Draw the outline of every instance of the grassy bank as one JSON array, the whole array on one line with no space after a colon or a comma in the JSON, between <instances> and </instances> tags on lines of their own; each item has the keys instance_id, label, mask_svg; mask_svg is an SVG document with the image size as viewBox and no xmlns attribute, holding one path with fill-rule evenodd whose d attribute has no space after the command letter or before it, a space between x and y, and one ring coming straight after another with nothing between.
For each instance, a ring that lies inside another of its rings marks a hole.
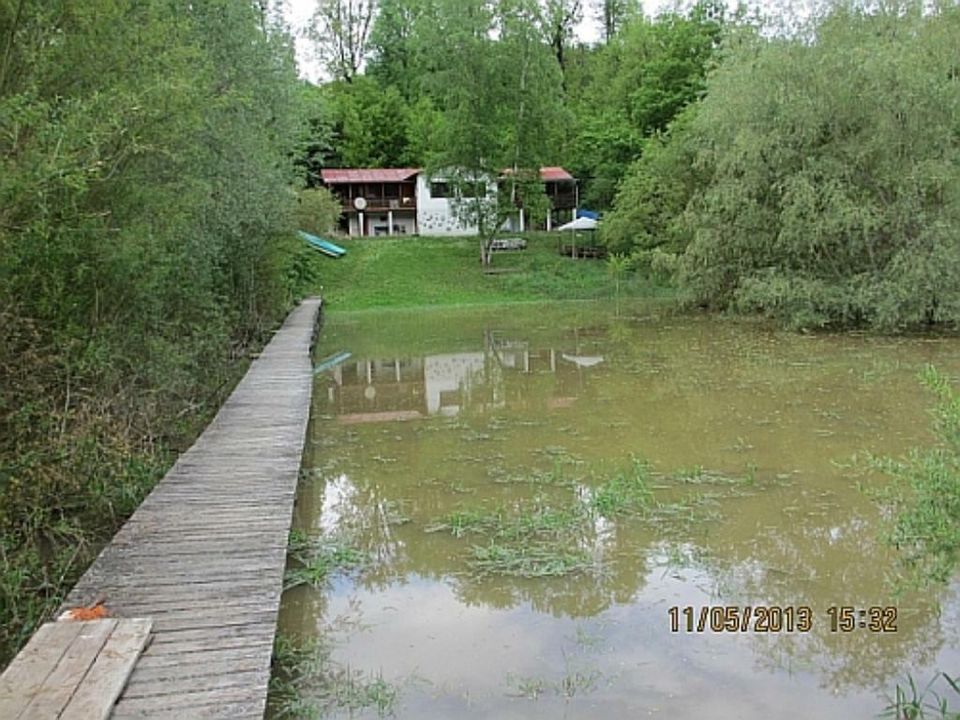
<instances>
[{"instance_id":1,"label":"grassy bank","mask_svg":"<svg viewBox=\"0 0 960 720\"><path fill-rule=\"evenodd\" d=\"M349 251L339 261L318 256L317 263L322 285L316 291L324 296L328 309L334 311L410 307L429 305L487 305L544 300L575 300L616 298L618 285L607 261L593 259L575 260L557 253L557 233L529 233L526 250L496 253L492 265L493 273L485 273L479 264L479 242L473 238L345 238L336 241ZM622 297L670 296L672 290L645 277L629 273L621 278L619 292Z\"/></svg>"}]
</instances>

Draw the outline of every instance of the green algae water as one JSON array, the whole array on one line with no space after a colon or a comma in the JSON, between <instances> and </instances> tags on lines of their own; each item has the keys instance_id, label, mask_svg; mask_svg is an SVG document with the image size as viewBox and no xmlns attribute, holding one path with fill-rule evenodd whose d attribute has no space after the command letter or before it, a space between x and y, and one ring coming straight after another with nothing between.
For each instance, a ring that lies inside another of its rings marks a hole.
<instances>
[{"instance_id":1,"label":"green algae water","mask_svg":"<svg viewBox=\"0 0 960 720\"><path fill-rule=\"evenodd\" d=\"M916 373L931 362L955 378L960 372L960 340L791 334L750 323L677 315L654 305L624 308L572 303L477 310L331 314L321 335L317 358L340 356L317 374L308 449L294 526L307 536L348 543L367 559L358 567L285 592L280 632L299 639L326 638L342 679L361 674L391 689L390 703L361 703L339 710L341 716L420 718L576 718L623 717L785 719L877 717L909 675L924 684L939 671L958 671L958 585L894 597L889 581L897 556L880 542L883 518L863 488L880 487L888 480L860 471L852 457L866 452L895 456L932 441L928 411L933 399L921 389Z\"/></svg>"}]
</instances>

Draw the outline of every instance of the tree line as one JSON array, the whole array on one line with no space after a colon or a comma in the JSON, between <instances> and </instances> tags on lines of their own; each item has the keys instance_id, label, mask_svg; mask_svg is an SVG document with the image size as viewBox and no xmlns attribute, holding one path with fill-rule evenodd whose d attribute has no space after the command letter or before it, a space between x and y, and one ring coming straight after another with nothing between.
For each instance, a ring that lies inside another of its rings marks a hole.
<instances>
[{"instance_id":1,"label":"tree line","mask_svg":"<svg viewBox=\"0 0 960 720\"><path fill-rule=\"evenodd\" d=\"M140 0L5 0L0 3L0 666L29 634L166 467L172 451L185 449L201 420L215 410L251 348L258 344L309 278L310 268L292 237L298 159L307 141L301 85L297 78L291 40L274 8L260 2Z\"/></svg>"},{"instance_id":2,"label":"tree line","mask_svg":"<svg viewBox=\"0 0 960 720\"><path fill-rule=\"evenodd\" d=\"M651 19L643 15L639 1L607 0L595 3L573 0L318 0L311 33L330 80L310 90L315 136L309 159L314 178L321 167L433 167L466 162L482 154L484 166L494 169L561 164L583 181L583 204L600 209L608 206L628 164L638 156L644 138L662 129L677 112L702 93L704 77L726 17L723 3L705 0L686 10ZM592 13L601 30L599 43L587 44L577 39L574 30L584 17Z\"/></svg>"}]
</instances>

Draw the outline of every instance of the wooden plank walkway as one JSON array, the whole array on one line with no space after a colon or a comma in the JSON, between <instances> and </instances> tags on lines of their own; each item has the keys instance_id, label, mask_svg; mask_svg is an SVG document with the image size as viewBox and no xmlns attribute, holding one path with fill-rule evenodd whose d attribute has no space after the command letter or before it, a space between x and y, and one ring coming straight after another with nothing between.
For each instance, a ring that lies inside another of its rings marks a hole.
<instances>
[{"instance_id":1,"label":"wooden plank walkway","mask_svg":"<svg viewBox=\"0 0 960 720\"><path fill-rule=\"evenodd\" d=\"M45 623L34 635L26 646L0 677L0 718L7 720L106 720L109 715L150 635L151 621L142 619L120 620L107 619L81 622L68 621Z\"/></svg>"},{"instance_id":2,"label":"wooden plank walkway","mask_svg":"<svg viewBox=\"0 0 960 720\"><path fill-rule=\"evenodd\" d=\"M288 536L310 406L313 373L309 350L321 301L312 298L294 310L197 441L178 461L95 561L67 598L64 607L86 606L101 598L114 618L149 618L153 624L153 640L136 664L112 716L118 720L129 718L228 718L240 720L264 717L270 662L282 586Z\"/></svg>"},{"instance_id":3,"label":"wooden plank walkway","mask_svg":"<svg viewBox=\"0 0 960 720\"><path fill-rule=\"evenodd\" d=\"M0 718L12 720L48 720L55 717L64 720L106 720L149 638L151 622L147 620L94 620L85 622L64 621L47 623L38 630L0 678Z\"/></svg>"}]
</instances>

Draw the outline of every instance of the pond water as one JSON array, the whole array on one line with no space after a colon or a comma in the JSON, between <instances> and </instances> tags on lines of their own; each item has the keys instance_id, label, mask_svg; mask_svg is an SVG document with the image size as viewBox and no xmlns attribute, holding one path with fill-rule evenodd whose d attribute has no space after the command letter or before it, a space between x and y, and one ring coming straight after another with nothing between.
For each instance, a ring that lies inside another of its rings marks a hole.
<instances>
[{"instance_id":1,"label":"pond water","mask_svg":"<svg viewBox=\"0 0 960 720\"><path fill-rule=\"evenodd\" d=\"M351 354L316 375L313 416L294 526L313 537L342 538L368 555L365 566L285 593L280 632L299 637L333 636L337 666L400 690L386 711L402 718L870 718L883 711L896 685L960 669L957 585L893 597L889 580L897 558L880 540L883 524L875 502L862 490L887 482L850 465L855 453L899 454L932 441L928 409L932 401L916 376L930 362L955 378L960 372L960 340L792 334L751 323L678 315L654 305L620 309L573 303L483 310L331 314L322 332L317 357ZM886 633L868 628L871 607L896 608ZM854 608L852 632L834 630L844 606ZM738 607L730 625L707 607ZM355 717L377 717L375 707L352 711Z\"/></svg>"}]
</instances>

